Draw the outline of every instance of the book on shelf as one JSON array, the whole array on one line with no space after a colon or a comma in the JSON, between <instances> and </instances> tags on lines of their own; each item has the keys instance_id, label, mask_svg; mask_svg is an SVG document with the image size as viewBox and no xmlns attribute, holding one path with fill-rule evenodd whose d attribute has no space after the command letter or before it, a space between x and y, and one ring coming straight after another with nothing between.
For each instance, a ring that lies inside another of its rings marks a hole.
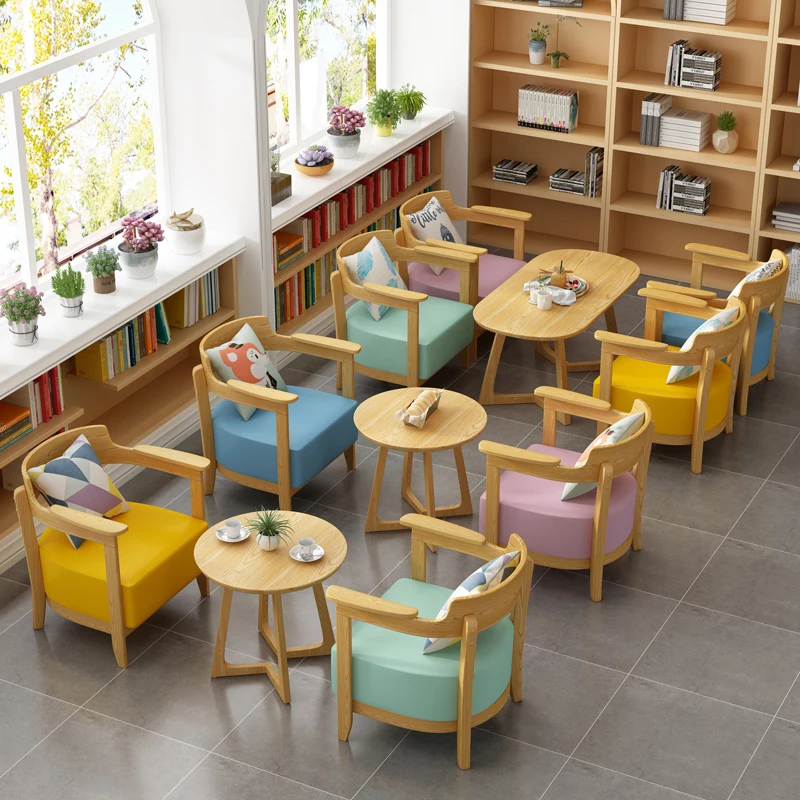
<instances>
[{"instance_id":1,"label":"book on shelf","mask_svg":"<svg viewBox=\"0 0 800 800\"><path fill-rule=\"evenodd\" d=\"M604 160L604 149L601 147L595 147L587 152L585 159L585 176L584 195L593 198L601 196L602 187Z\"/></svg>"},{"instance_id":2,"label":"book on shelf","mask_svg":"<svg viewBox=\"0 0 800 800\"><path fill-rule=\"evenodd\" d=\"M583 0L538 0L538 7L553 7L576 8L583 8Z\"/></svg>"},{"instance_id":3,"label":"book on shelf","mask_svg":"<svg viewBox=\"0 0 800 800\"><path fill-rule=\"evenodd\" d=\"M684 174L678 165L670 165L661 172L656 200L656 208L665 210L698 215L706 215L710 209L711 187L711 179Z\"/></svg>"},{"instance_id":4,"label":"book on shelf","mask_svg":"<svg viewBox=\"0 0 800 800\"><path fill-rule=\"evenodd\" d=\"M679 20L683 19L683 14L684 0L664 0L663 5L663 18L669 20Z\"/></svg>"},{"instance_id":5,"label":"book on shelf","mask_svg":"<svg viewBox=\"0 0 800 800\"><path fill-rule=\"evenodd\" d=\"M640 144L648 146L658 146L659 142L661 118L672 106L672 97L666 94L650 93L642 100L642 110L640 130Z\"/></svg>"},{"instance_id":6,"label":"book on shelf","mask_svg":"<svg viewBox=\"0 0 800 800\"><path fill-rule=\"evenodd\" d=\"M537 177L538 171L538 164L509 159L504 159L493 166L493 179L498 181L525 185Z\"/></svg>"},{"instance_id":7,"label":"book on shelf","mask_svg":"<svg viewBox=\"0 0 800 800\"><path fill-rule=\"evenodd\" d=\"M668 85L712 91L719 89L721 76L722 56L721 52L691 48L688 40L682 39L671 44L668 49L664 84Z\"/></svg>"},{"instance_id":8,"label":"book on shelf","mask_svg":"<svg viewBox=\"0 0 800 800\"><path fill-rule=\"evenodd\" d=\"M0 404L0 452L33 430L31 412L30 408L3 400Z\"/></svg>"},{"instance_id":9,"label":"book on shelf","mask_svg":"<svg viewBox=\"0 0 800 800\"><path fill-rule=\"evenodd\" d=\"M732 21L736 14L737 0L683 0L682 16L677 18L689 21L725 25Z\"/></svg>"},{"instance_id":10,"label":"book on shelf","mask_svg":"<svg viewBox=\"0 0 800 800\"><path fill-rule=\"evenodd\" d=\"M541 87L528 84L519 89L518 102L518 126L533 128L563 133L570 133L576 129L578 121L578 92L570 89Z\"/></svg>"},{"instance_id":11,"label":"book on shelf","mask_svg":"<svg viewBox=\"0 0 800 800\"><path fill-rule=\"evenodd\" d=\"M219 310L220 306L219 273L216 268L205 275L164 300L165 318L168 327L185 328L190 326ZM169 333L167 340L158 342L162 344L169 344Z\"/></svg>"},{"instance_id":12,"label":"book on shelf","mask_svg":"<svg viewBox=\"0 0 800 800\"><path fill-rule=\"evenodd\" d=\"M772 214L772 221L775 228L793 232L800 232L800 203L781 202L774 207Z\"/></svg>"},{"instance_id":13,"label":"book on shelf","mask_svg":"<svg viewBox=\"0 0 800 800\"><path fill-rule=\"evenodd\" d=\"M562 168L551 174L549 180L549 188L552 190L577 195L585 195L586 173Z\"/></svg>"},{"instance_id":14,"label":"book on shelf","mask_svg":"<svg viewBox=\"0 0 800 800\"><path fill-rule=\"evenodd\" d=\"M660 126L658 144L661 146L698 152L704 149L709 143L711 136L711 114L706 112L700 112L677 108L671 108L660 117Z\"/></svg>"}]
</instances>

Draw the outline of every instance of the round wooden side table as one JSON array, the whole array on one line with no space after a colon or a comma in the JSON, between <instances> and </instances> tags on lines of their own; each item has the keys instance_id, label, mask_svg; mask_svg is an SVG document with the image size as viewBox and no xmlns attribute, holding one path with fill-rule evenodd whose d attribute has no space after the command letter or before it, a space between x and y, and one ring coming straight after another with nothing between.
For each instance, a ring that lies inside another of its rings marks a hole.
<instances>
[{"instance_id":1,"label":"round wooden side table","mask_svg":"<svg viewBox=\"0 0 800 800\"><path fill-rule=\"evenodd\" d=\"M396 412L411 403L422 389L418 387L393 390L378 394L361 403L355 411L354 420L359 432L380 447L365 526L366 532L404 529L408 527L398 520L382 520L377 515L384 473L389 449L404 451L404 461L401 485L401 495L417 512L434 517L472 514L472 507L462 448L481 434L487 423L487 414L480 404L466 396L452 391L444 390L437 409L429 416L422 429L407 425L395 418ZM435 502L432 453L443 450L453 450L455 459L461 497L459 504L437 508ZM412 491L411 482L414 452L422 452L425 482L425 504L421 502Z\"/></svg>"},{"instance_id":2,"label":"round wooden side table","mask_svg":"<svg viewBox=\"0 0 800 800\"><path fill-rule=\"evenodd\" d=\"M282 513L291 521L293 531L275 551L265 551L258 547L254 533L245 541L229 543L218 540L215 533L226 524L222 521L204 533L196 544L194 554L198 567L207 577L221 586L223 593L211 675L217 677L266 673L285 704L291 700L287 659L330 654L335 639L322 583L333 575L343 563L347 552L346 540L339 530L326 521L310 515L287 511ZM225 649L233 591L259 595L258 630L276 655L277 667L268 662L232 664L225 660ZM322 641L316 645L286 647L281 594L307 589L313 589L322 632ZM316 562L301 563L291 558L288 551L303 537L313 538L324 550L324 556ZM273 606L274 630L268 624L268 604L271 595ZM244 526L256 513L248 513L238 517Z\"/></svg>"}]
</instances>

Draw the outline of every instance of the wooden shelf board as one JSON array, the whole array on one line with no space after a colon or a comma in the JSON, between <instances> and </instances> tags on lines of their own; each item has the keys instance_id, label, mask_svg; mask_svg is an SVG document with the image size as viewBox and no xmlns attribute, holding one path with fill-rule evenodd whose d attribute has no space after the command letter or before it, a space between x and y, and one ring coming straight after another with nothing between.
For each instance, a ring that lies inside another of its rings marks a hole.
<instances>
[{"instance_id":1,"label":"wooden shelf board","mask_svg":"<svg viewBox=\"0 0 800 800\"><path fill-rule=\"evenodd\" d=\"M594 198L554 191L549 189L548 177L541 175L526 185L520 185L493 180L491 171L487 171L471 179L472 186L529 197L536 197L554 201L599 208L602 201L600 197Z\"/></svg>"},{"instance_id":2,"label":"wooden shelf board","mask_svg":"<svg viewBox=\"0 0 800 800\"><path fill-rule=\"evenodd\" d=\"M474 5L521 11L530 11L545 15L562 15L565 11L564 7L540 7L532 2L525 3L506 0L474 0ZM566 9L570 16L589 19L596 19L610 22L612 17L610 3L603 0L584 0L583 7Z\"/></svg>"},{"instance_id":3,"label":"wooden shelf board","mask_svg":"<svg viewBox=\"0 0 800 800\"><path fill-rule=\"evenodd\" d=\"M800 232L781 230L777 228L770 222L761 228L759 232L759 236L796 243L800 243Z\"/></svg>"},{"instance_id":4,"label":"wooden shelf board","mask_svg":"<svg viewBox=\"0 0 800 800\"><path fill-rule=\"evenodd\" d=\"M553 250L562 249L598 250L598 241L590 241L531 230L527 230L525 237L525 253L536 255ZM512 235L510 229L502 229L492 226L477 224L471 224L469 230L469 243L478 245L510 248L512 243Z\"/></svg>"},{"instance_id":5,"label":"wooden shelf board","mask_svg":"<svg viewBox=\"0 0 800 800\"><path fill-rule=\"evenodd\" d=\"M800 113L800 105L798 105L798 92L794 91L787 91L779 98L771 104L773 110L784 111L794 113Z\"/></svg>"},{"instance_id":6,"label":"wooden shelf board","mask_svg":"<svg viewBox=\"0 0 800 800\"><path fill-rule=\"evenodd\" d=\"M590 146L604 146L605 135L603 126L579 124L573 132L567 134L521 126L517 124L516 113L492 110L472 121L472 127L486 130L532 137L558 140L564 142Z\"/></svg>"},{"instance_id":7,"label":"wooden shelf board","mask_svg":"<svg viewBox=\"0 0 800 800\"><path fill-rule=\"evenodd\" d=\"M707 23L678 20L664 20L662 9L640 7L632 10L621 17L620 23L641 26L664 28L671 30L748 39L766 40L768 36L768 22L752 20L735 19L726 25L719 25Z\"/></svg>"},{"instance_id":8,"label":"wooden shelf board","mask_svg":"<svg viewBox=\"0 0 800 800\"><path fill-rule=\"evenodd\" d=\"M700 152L657 146L659 147L640 145L638 133L629 133L613 145L615 149L627 152L642 154L665 159L705 164L754 172L757 164L757 155L756 151L741 149L732 154L724 155L716 152L710 143Z\"/></svg>"},{"instance_id":9,"label":"wooden shelf board","mask_svg":"<svg viewBox=\"0 0 800 800\"><path fill-rule=\"evenodd\" d=\"M290 335L304 326L317 316L326 310L332 307L333 296L330 292L319 299L315 305L306 310L300 315L280 325L277 332L286 335Z\"/></svg>"},{"instance_id":10,"label":"wooden shelf board","mask_svg":"<svg viewBox=\"0 0 800 800\"><path fill-rule=\"evenodd\" d=\"M559 69L555 70L547 63L543 65L534 65L529 62L529 55L525 54L497 51L492 51L477 58L472 62L474 67L485 69L537 76L544 78L601 85L608 85L608 66L574 61L562 61Z\"/></svg>"},{"instance_id":11,"label":"wooden shelf board","mask_svg":"<svg viewBox=\"0 0 800 800\"><path fill-rule=\"evenodd\" d=\"M664 85L664 73L660 73L638 70L634 70L621 77L616 83L619 88L630 89L645 92L657 92L664 93L677 97L683 97L714 102L752 107L760 107L762 103L763 88L759 87L721 82L719 91L711 91Z\"/></svg>"},{"instance_id":12,"label":"wooden shelf board","mask_svg":"<svg viewBox=\"0 0 800 800\"><path fill-rule=\"evenodd\" d=\"M635 215L712 228L740 233L749 233L751 226L751 214L745 211L725 207L714 204L712 195L712 204L708 214L703 216L665 210L656 208L656 196L647 194L629 191L624 193L609 206L611 210Z\"/></svg>"},{"instance_id":13,"label":"wooden shelf board","mask_svg":"<svg viewBox=\"0 0 800 800\"><path fill-rule=\"evenodd\" d=\"M768 174L794 179L800 179L800 171L794 171L792 168L798 159L796 156L785 155L781 154L771 161L764 171Z\"/></svg>"},{"instance_id":14,"label":"wooden shelf board","mask_svg":"<svg viewBox=\"0 0 800 800\"><path fill-rule=\"evenodd\" d=\"M50 421L39 425L25 436L0 452L0 469L26 453L48 438L63 427L82 416L84 412L82 408L74 406L65 408L62 414L52 417Z\"/></svg>"},{"instance_id":15,"label":"wooden shelf board","mask_svg":"<svg viewBox=\"0 0 800 800\"><path fill-rule=\"evenodd\" d=\"M171 328L171 342L167 345L159 345L155 352L145 357L134 366L124 371L113 378L104 382L90 381L99 388L112 391L121 391L161 364L166 360L172 358L223 323L235 317L234 309L223 308L213 314L186 328ZM69 373L68 378L81 381L90 380Z\"/></svg>"},{"instance_id":16,"label":"wooden shelf board","mask_svg":"<svg viewBox=\"0 0 800 800\"><path fill-rule=\"evenodd\" d=\"M390 199L368 214L364 215L354 223L339 231L318 247L307 252L304 256L289 267L278 271L274 276L274 283L276 287L321 258L325 254L333 250L365 228L421 192L426 188L441 180L441 173L431 173Z\"/></svg>"},{"instance_id":17,"label":"wooden shelf board","mask_svg":"<svg viewBox=\"0 0 800 800\"><path fill-rule=\"evenodd\" d=\"M800 26L792 26L781 33L777 41L780 43L794 45L800 45Z\"/></svg>"}]
</instances>

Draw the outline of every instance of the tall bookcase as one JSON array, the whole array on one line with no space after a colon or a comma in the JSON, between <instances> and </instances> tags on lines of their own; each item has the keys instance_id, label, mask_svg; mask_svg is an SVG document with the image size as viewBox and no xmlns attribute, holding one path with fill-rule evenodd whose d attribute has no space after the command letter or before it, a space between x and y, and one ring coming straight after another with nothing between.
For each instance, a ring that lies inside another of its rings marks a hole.
<instances>
[{"instance_id":1,"label":"tall bookcase","mask_svg":"<svg viewBox=\"0 0 800 800\"><path fill-rule=\"evenodd\" d=\"M800 202L800 175L790 169L800 154L800 107L796 106L800 76L800 0L738 0L736 18L727 26L663 19L663 0L585 0L582 8L565 11L581 23L561 22L557 49L569 52L570 60L557 69L529 64L526 33L539 21L552 26L565 9L538 7L535 2L472 0L469 185L471 203L500 205L532 211L526 243L527 252L538 253L558 247L580 247L620 254L636 262L645 274L672 279L688 280L691 262L683 246L695 240L765 256L772 247L800 241L800 234L775 231L770 222L773 205L782 200ZM717 114L728 108L737 115L740 147L733 155L718 154L710 144L700 153L639 144L641 100L652 91L672 94L674 106ZM579 90L579 126L567 135L516 126L517 91L525 83ZM693 46L723 52L722 84L716 93L663 85L668 44L683 37ZM677 163L688 173L710 177L713 182L711 211L704 217L656 209L659 172L670 163ZM582 170L585 152L595 144L605 147L603 195L595 199L549 191L547 178L558 166ZM526 159L539 164L539 177L527 186L507 186L491 180L491 165L503 157ZM509 246L498 234L472 225L469 240L480 243ZM731 288L733 282L722 272L708 271L707 283L719 289ZM557 46L551 33L547 51Z\"/></svg>"}]
</instances>

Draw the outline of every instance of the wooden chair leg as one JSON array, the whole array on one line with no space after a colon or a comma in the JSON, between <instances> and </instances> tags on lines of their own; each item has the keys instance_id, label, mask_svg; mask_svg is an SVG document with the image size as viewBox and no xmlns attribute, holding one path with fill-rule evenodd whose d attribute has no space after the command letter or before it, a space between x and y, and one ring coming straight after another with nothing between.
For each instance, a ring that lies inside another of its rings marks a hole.
<instances>
[{"instance_id":1,"label":"wooden chair leg","mask_svg":"<svg viewBox=\"0 0 800 800\"><path fill-rule=\"evenodd\" d=\"M337 612L337 690L338 712L338 740L347 742L352 727L353 717L352 674L351 670L352 624L351 618Z\"/></svg>"},{"instance_id":2,"label":"wooden chair leg","mask_svg":"<svg viewBox=\"0 0 800 800\"><path fill-rule=\"evenodd\" d=\"M353 444L344 451L344 454L348 470L353 470L355 467L355 444Z\"/></svg>"},{"instance_id":3,"label":"wooden chair leg","mask_svg":"<svg viewBox=\"0 0 800 800\"><path fill-rule=\"evenodd\" d=\"M19 486L14 493L14 499L23 539L31 588L32 604L32 623L34 631L44 628L46 609L46 599L37 537L34 521L25 488Z\"/></svg>"},{"instance_id":4,"label":"wooden chair leg","mask_svg":"<svg viewBox=\"0 0 800 800\"><path fill-rule=\"evenodd\" d=\"M602 598L603 565L601 560L599 564L593 564L590 568L590 599L595 602L600 602Z\"/></svg>"},{"instance_id":5,"label":"wooden chair leg","mask_svg":"<svg viewBox=\"0 0 800 800\"><path fill-rule=\"evenodd\" d=\"M704 442L702 435L693 437L691 448L691 471L695 474L702 474L702 463L704 444Z\"/></svg>"},{"instance_id":6,"label":"wooden chair leg","mask_svg":"<svg viewBox=\"0 0 800 800\"><path fill-rule=\"evenodd\" d=\"M746 376L740 374L740 384L738 392L737 405L738 403L738 414L741 416L746 416L748 404L750 383Z\"/></svg>"},{"instance_id":7,"label":"wooden chair leg","mask_svg":"<svg viewBox=\"0 0 800 800\"><path fill-rule=\"evenodd\" d=\"M104 556L110 615L110 629L113 650L119 668L127 668L128 662L122 598L122 594L118 550L115 541L113 545L104 544Z\"/></svg>"},{"instance_id":8,"label":"wooden chair leg","mask_svg":"<svg viewBox=\"0 0 800 800\"><path fill-rule=\"evenodd\" d=\"M472 615L467 615L464 620L464 627L461 645L458 686L457 729L457 756L458 766L463 770L469 769L471 761L472 698L473 692L475 654L477 639L477 619Z\"/></svg>"},{"instance_id":9,"label":"wooden chair leg","mask_svg":"<svg viewBox=\"0 0 800 800\"><path fill-rule=\"evenodd\" d=\"M343 383L342 382L342 367L341 362L337 362L336 371L336 389L340 391L342 390Z\"/></svg>"},{"instance_id":10,"label":"wooden chair leg","mask_svg":"<svg viewBox=\"0 0 800 800\"><path fill-rule=\"evenodd\" d=\"M204 574L202 573L197 576L196 580L199 591L202 597L208 597L210 594L209 578Z\"/></svg>"},{"instance_id":11,"label":"wooden chair leg","mask_svg":"<svg viewBox=\"0 0 800 800\"><path fill-rule=\"evenodd\" d=\"M216 465L214 461L203 473L203 489L205 495L212 495L215 488L216 472Z\"/></svg>"}]
</instances>

